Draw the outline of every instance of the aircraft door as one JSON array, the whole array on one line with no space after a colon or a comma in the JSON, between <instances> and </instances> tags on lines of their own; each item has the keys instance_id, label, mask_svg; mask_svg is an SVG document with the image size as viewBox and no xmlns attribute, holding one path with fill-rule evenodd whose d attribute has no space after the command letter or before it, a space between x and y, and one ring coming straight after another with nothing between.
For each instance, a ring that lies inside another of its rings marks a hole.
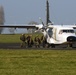
<instances>
[{"instance_id":1,"label":"aircraft door","mask_svg":"<svg viewBox=\"0 0 76 75\"><path fill-rule=\"evenodd\" d=\"M57 29L55 28L53 28L53 33L52 37L56 40L56 35Z\"/></svg>"},{"instance_id":2,"label":"aircraft door","mask_svg":"<svg viewBox=\"0 0 76 75\"><path fill-rule=\"evenodd\" d=\"M53 33L52 28L49 28L48 30L48 34L50 38L52 37Z\"/></svg>"}]
</instances>

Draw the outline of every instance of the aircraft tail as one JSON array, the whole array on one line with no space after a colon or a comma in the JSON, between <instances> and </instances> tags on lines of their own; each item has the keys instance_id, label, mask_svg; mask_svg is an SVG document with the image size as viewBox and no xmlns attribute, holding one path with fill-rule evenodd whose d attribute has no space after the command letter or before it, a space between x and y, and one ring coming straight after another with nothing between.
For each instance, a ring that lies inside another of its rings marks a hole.
<instances>
[{"instance_id":1,"label":"aircraft tail","mask_svg":"<svg viewBox=\"0 0 76 75\"><path fill-rule=\"evenodd\" d=\"M46 0L46 25L51 24L53 23L50 21L49 15L50 17L49 12L49 4L48 0Z\"/></svg>"}]
</instances>

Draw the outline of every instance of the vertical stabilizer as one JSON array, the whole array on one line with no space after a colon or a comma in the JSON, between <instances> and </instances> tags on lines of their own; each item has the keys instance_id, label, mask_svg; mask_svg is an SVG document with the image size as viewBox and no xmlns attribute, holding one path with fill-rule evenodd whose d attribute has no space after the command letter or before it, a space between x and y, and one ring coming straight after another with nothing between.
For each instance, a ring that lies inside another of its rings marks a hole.
<instances>
[{"instance_id":1,"label":"vertical stabilizer","mask_svg":"<svg viewBox=\"0 0 76 75\"><path fill-rule=\"evenodd\" d=\"M46 0L46 25L48 25L48 23L52 24L52 23L49 18L50 14L49 16L49 4L48 0Z\"/></svg>"}]
</instances>

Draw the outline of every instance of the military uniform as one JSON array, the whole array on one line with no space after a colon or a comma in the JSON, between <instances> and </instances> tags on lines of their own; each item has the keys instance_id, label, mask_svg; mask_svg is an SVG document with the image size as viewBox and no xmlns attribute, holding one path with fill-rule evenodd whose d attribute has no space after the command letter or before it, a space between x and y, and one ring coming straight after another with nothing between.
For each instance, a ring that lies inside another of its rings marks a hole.
<instances>
[{"instance_id":1,"label":"military uniform","mask_svg":"<svg viewBox=\"0 0 76 75\"><path fill-rule=\"evenodd\" d=\"M40 39L37 37L39 36L35 37L34 42L36 48L40 47Z\"/></svg>"},{"instance_id":2,"label":"military uniform","mask_svg":"<svg viewBox=\"0 0 76 75\"><path fill-rule=\"evenodd\" d=\"M43 35L41 38L41 41L43 48L46 47L47 42L45 37Z\"/></svg>"},{"instance_id":3,"label":"military uniform","mask_svg":"<svg viewBox=\"0 0 76 75\"><path fill-rule=\"evenodd\" d=\"M25 41L26 39L25 34L22 34L20 37L20 39L22 42L20 46L21 47L23 47L25 45Z\"/></svg>"},{"instance_id":4,"label":"military uniform","mask_svg":"<svg viewBox=\"0 0 76 75\"><path fill-rule=\"evenodd\" d=\"M27 43L28 47L32 47L33 43L33 39L30 37L33 35L28 35L27 38Z\"/></svg>"}]
</instances>

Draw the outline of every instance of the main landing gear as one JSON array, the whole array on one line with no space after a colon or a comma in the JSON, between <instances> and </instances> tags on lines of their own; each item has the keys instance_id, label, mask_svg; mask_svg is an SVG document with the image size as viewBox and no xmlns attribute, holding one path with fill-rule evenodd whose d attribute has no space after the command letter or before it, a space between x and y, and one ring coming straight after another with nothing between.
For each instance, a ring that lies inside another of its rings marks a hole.
<instances>
[{"instance_id":1,"label":"main landing gear","mask_svg":"<svg viewBox=\"0 0 76 75\"><path fill-rule=\"evenodd\" d=\"M68 44L68 48L69 47L73 48L73 44Z\"/></svg>"},{"instance_id":2,"label":"main landing gear","mask_svg":"<svg viewBox=\"0 0 76 75\"><path fill-rule=\"evenodd\" d=\"M51 48L55 48L55 44L48 44L48 48L51 47Z\"/></svg>"}]
</instances>

